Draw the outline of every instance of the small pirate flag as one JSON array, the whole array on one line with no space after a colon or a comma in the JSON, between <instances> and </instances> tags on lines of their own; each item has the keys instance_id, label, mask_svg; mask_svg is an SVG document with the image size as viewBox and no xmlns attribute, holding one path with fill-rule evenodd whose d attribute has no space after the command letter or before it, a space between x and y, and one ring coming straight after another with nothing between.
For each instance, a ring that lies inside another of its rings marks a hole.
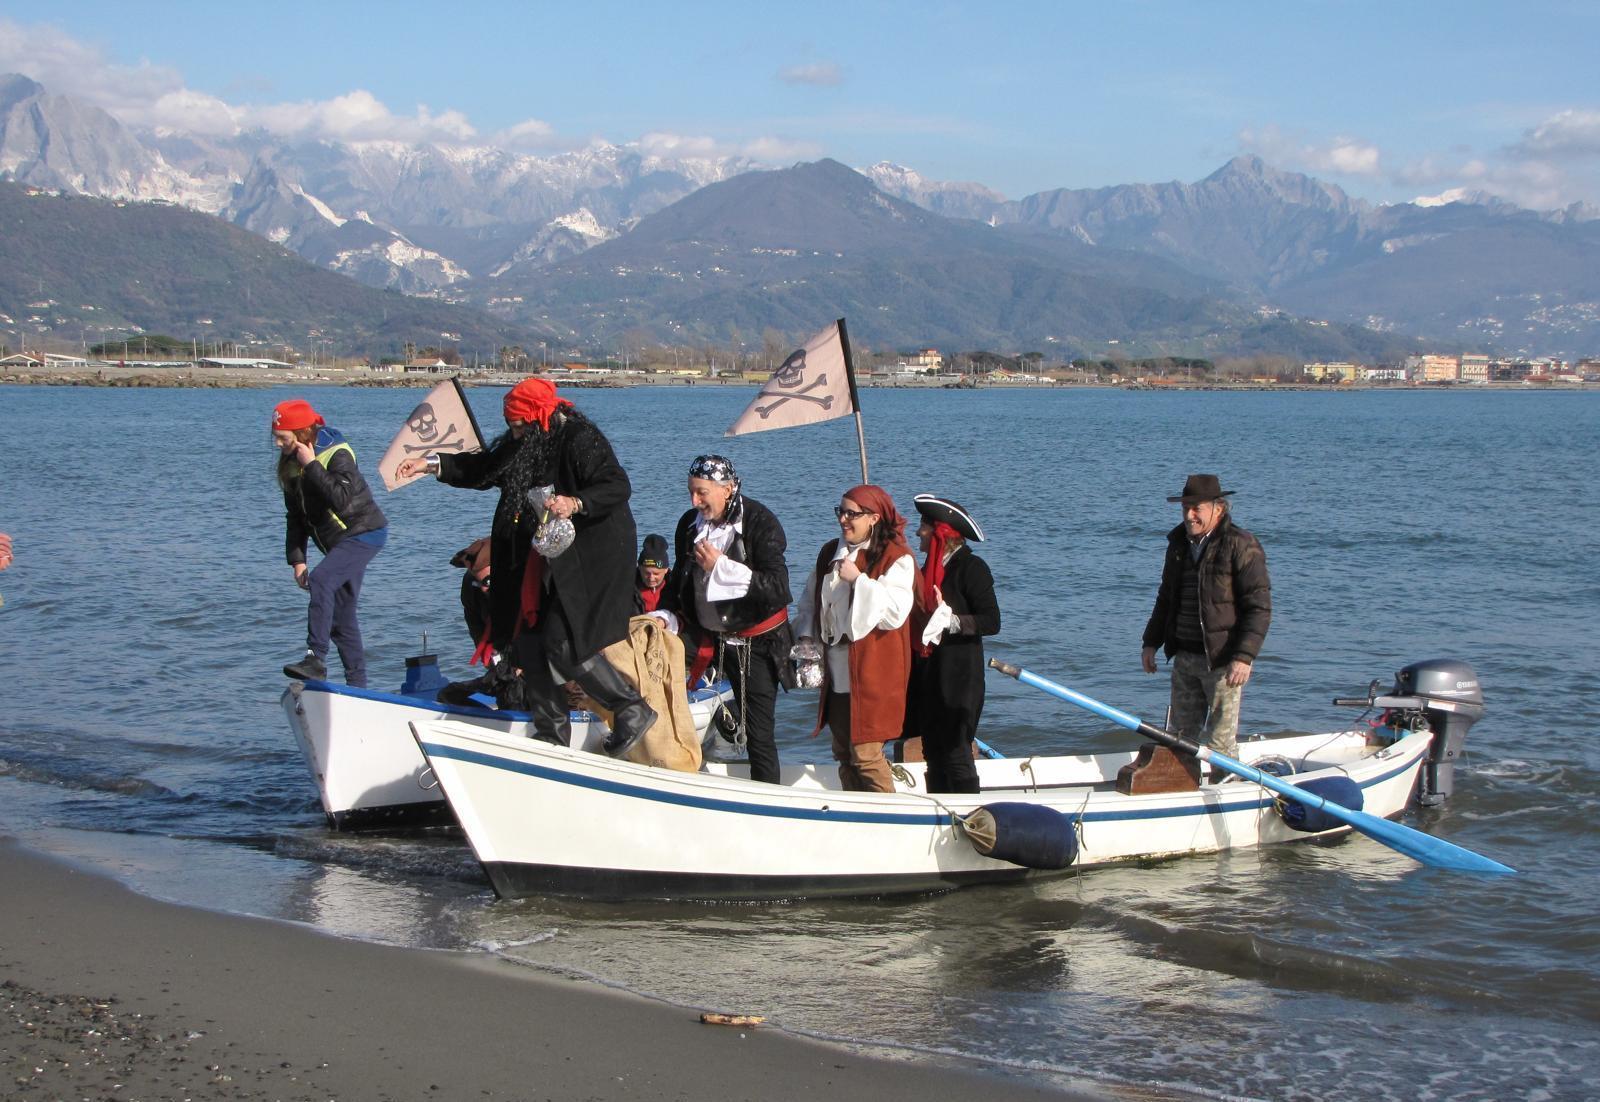
<instances>
[{"instance_id":1,"label":"small pirate flag","mask_svg":"<svg viewBox=\"0 0 1600 1102\"><path fill-rule=\"evenodd\" d=\"M843 319L829 325L788 357L763 386L752 402L726 432L725 437L814 423L848 416L858 409Z\"/></svg>"},{"instance_id":2,"label":"small pirate flag","mask_svg":"<svg viewBox=\"0 0 1600 1102\"><path fill-rule=\"evenodd\" d=\"M453 378L434 387L412 411L380 460L379 471L386 488L392 491L419 478L421 474L400 478L395 471L404 459L439 453L468 453L482 450L484 445L477 425L458 380Z\"/></svg>"}]
</instances>

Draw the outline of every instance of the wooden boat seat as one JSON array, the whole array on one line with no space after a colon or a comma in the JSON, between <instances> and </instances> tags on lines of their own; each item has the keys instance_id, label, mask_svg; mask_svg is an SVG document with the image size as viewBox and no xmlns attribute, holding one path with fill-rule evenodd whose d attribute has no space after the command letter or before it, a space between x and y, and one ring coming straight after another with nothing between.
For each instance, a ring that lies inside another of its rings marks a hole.
<instances>
[{"instance_id":1,"label":"wooden boat seat","mask_svg":"<svg viewBox=\"0 0 1600 1102\"><path fill-rule=\"evenodd\" d=\"M1136 795L1193 791L1199 788L1201 768L1199 759L1191 755L1178 753L1167 747L1151 742L1142 745L1134 762L1122 767L1117 774L1116 791L1123 795Z\"/></svg>"}]
</instances>

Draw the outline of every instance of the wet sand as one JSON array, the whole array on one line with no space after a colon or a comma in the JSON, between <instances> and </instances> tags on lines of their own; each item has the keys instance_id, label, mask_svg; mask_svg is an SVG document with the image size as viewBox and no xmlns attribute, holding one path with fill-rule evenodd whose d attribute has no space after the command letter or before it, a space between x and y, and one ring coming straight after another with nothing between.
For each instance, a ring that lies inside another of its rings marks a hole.
<instances>
[{"instance_id":1,"label":"wet sand","mask_svg":"<svg viewBox=\"0 0 1600 1102\"><path fill-rule=\"evenodd\" d=\"M149 900L92 871L45 857L0 837L0 1097L21 1102L50 1099L136 1100L681 1099L872 1099L877 1102L980 1097L990 1102L1018 1099L1116 1097L1090 1089L1070 1095L1043 1083L951 1062L879 1059L772 1030L701 1025L698 1014L577 981L537 974L489 956L404 949L341 940L295 925L203 911Z\"/></svg>"}]
</instances>

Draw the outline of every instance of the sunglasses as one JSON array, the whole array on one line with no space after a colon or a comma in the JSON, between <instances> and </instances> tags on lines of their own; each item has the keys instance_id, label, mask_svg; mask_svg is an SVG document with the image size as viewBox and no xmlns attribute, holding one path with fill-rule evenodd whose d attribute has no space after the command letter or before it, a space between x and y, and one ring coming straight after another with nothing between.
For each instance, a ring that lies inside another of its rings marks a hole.
<instances>
[{"instance_id":1,"label":"sunglasses","mask_svg":"<svg viewBox=\"0 0 1600 1102\"><path fill-rule=\"evenodd\" d=\"M835 507L834 512L837 518L842 521L845 520L853 521L873 514L869 511L861 510L848 510L842 507Z\"/></svg>"}]
</instances>

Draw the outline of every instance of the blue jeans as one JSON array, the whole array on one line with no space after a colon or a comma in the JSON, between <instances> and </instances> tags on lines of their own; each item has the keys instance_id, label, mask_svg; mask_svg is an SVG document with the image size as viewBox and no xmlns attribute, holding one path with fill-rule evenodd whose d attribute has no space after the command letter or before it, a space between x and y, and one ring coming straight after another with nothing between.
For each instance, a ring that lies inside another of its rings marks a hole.
<instances>
[{"instance_id":1,"label":"blue jeans","mask_svg":"<svg viewBox=\"0 0 1600 1102\"><path fill-rule=\"evenodd\" d=\"M355 687L365 687L367 683L364 650L356 614L357 604L366 568L381 546L347 537L334 546L309 574L310 601L308 611L307 648L325 662L331 641L336 647L345 672L346 683Z\"/></svg>"}]
</instances>

